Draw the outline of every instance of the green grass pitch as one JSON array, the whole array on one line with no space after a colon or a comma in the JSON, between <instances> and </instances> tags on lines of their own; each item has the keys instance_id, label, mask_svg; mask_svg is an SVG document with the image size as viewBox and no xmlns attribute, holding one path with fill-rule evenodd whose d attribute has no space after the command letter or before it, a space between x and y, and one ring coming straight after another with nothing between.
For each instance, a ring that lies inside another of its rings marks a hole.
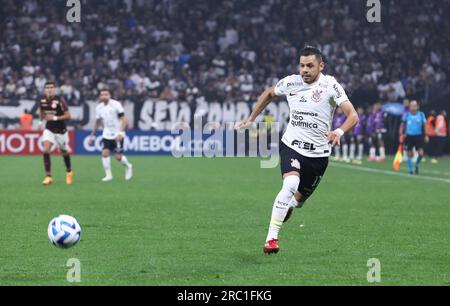
<instances>
[{"instance_id":1,"label":"green grass pitch","mask_svg":"<svg viewBox=\"0 0 450 306\"><path fill-rule=\"evenodd\" d=\"M41 186L43 167L41 157L0 157L0 285L69 285L66 279L68 258L78 258L81 263L81 285L367 285L368 260L375 257L381 261L381 285L450 285L450 160L441 160L437 166L425 161L420 178L403 175L389 175L391 164L382 165L365 163L361 166L350 166L340 163L331 164L319 188L304 208L296 211L292 219L283 227L280 238L281 252L277 255L265 256L262 251L274 198L281 187L279 169L260 169L258 159L212 159L157 157L130 157L135 173L134 179L128 183L123 180L124 169L113 160L114 182L101 183L103 172L100 157L73 157L75 180L74 186L65 186L62 158L52 156L55 183L48 187ZM82 228L81 240L74 248L63 250L52 246L47 237L47 224L57 214L70 214L77 218ZM401 165L404 174L406 165Z\"/></svg>"}]
</instances>

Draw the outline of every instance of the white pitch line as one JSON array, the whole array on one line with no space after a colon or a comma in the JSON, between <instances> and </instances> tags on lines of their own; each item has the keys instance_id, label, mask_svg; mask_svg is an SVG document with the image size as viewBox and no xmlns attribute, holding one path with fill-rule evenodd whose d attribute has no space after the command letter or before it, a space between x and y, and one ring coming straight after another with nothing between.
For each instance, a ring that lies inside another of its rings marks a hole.
<instances>
[{"instance_id":1,"label":"white pitch line","mask_svg":"<svg viewBox=\"0 0 450 306\"><path fill-rule=\"evenodd\" d=\"M421 170L422 173L426 173L433 174L441 175L450 176L450 173L446 172L443 172L435 170Z\"/></svg>"},{"instance_id":2,"label":"white pitch line","mask_svg":"<svg viewBox=\"0 0 450 306\"><path fill-rule=\"evenodd\" d=\"M403 173L397 173L392 171L376 169L360 166L346 165L342 164L338 164L334 162L333 161L330 165L335 167L363 171L367 172L385 174L393 176L398 176L405 177L413 179L418 179L443 182L450 184L450 179L440 178L427 176L417 175L411 175Z\"/></svg>"}]
</instances>

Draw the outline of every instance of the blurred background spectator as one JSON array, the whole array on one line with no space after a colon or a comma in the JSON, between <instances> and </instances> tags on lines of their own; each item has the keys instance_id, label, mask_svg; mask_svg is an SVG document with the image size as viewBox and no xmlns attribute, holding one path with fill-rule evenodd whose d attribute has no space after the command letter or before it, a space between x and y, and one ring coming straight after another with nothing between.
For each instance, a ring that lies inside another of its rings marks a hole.
<instances>
[{"instance_id":1,"label":"blurred background spectator","mask_svg":"<svg viewBox=\"0 0 450 306\"><path fill-rule=\"evenodd\" d=\"M345 87L355 104L371 104L377 101L401 101L406 98L423 100L425 104L434 96L448 92L449 62L450 57L448 39L450 35L449 0L437 1L404 0L382 1L382 22L370 24L366 19L366 2L358 0L328 0L318 1L296 0L133 0L110 0L82 1L82 23L69 23L65 20L67 9L64 1L22 0L3 0L0 9L0 103L11 104L22 98L36 99L48 79L60 84L60 92L70 105L80 105L84 100L95 98L102 87L111 87L119 100L132 96L140 100L150 97L181 101L191 101L203 95L207 101L254 101L264 87L275 83L279 78L297 72L298 50L306 44L316 45L323 50L328 64L326 73L335 75Z\"/></svg>"}]
</instances>

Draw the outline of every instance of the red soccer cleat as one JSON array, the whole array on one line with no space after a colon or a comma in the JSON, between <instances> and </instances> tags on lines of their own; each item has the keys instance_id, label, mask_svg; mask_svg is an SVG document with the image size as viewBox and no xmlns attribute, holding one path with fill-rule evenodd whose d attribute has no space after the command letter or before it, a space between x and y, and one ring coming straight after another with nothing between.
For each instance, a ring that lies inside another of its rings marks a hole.
<instances>
[{"instance_id":1,"label":"red soccer cleat","mask_svg":"<svg viewBox=\"0 0 450 306\"><path fill-rule=\"evenodd\" d=\"M279 251L278 239L273 239L269 241L264 245L264 253L267 254L277 254Z\"/></svg>"}]
</instances>

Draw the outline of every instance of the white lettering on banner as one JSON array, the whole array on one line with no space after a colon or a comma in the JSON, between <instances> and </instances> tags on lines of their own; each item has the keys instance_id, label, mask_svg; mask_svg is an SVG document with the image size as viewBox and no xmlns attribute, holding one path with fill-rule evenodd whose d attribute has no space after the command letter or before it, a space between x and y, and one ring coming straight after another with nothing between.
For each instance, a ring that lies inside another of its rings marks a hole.
<instances>
[{"instance_id":1,"label":"white lettering on banner","mask_svg":"<svg viewBox=\"0 0 450 306\"><path fill-rule=\"evenodd\" d=\"M137 129L145 131L156 130L160 131L167 130L171 130L176 123L183 122L192 125L191 112L202 116L206 116L206 122L218 122L223 125L226 122L239 122L246 118L250 115L253 105L242 101L237 103L229 102L224 103L212 102L197 103L196 109L192 109L187 102L165 101L148 99L141 106L133 101L127 100L123 102L125 113L128 120L128 129ZM82 129L91 131L95 123L95 111L96 107L99 102L90 100L79 106L69 106L73 123L84 123ZM0 106L0 119L18 120L13 124L18 124L20 115L26 109L32 110L36 102L28 100L20 100L18 106ZM284 129L287 125L289 117L289 108L287 102L269 104L267 108L268 112L274 117L274 121L281 123L280 129ZM257 121L264 119L262 114Z\"/></svg>"},{"instance_id":2,"label":"white lettering on banner","mask_svg":"<svg viewBox=\"0 0 450 306\"><path fill-rule=\"evenodd\" d=\"M130 138L127 136L124 141L124 149L127 151L144 153L145 152L153 152L157 153L161 151L164 151L168 153L180 146L181 141L178 136L167 135L163 136L151 135L153 136L145 135L137 135ZM102 137L100 136L96 138L94 144L88 145L89 138L88 136L83 139L83 143L84 149L88 152L100 152L102 149Z\"/></svg>"},{"instance_id":3,"label":"white lettering on banner","mask_svg":"<svg viewBox=\"0 0 450 306\"><path fill-rule=\"evenodd\" d=\"M167 122L167 110L168 106L166 101L159 101L159 102L155 104L154 119L153 117L154 123L154 128L159 131L165 130L165 126L164 126L163 122Z\"/></svg>"},{"instance_id":4,"label":"white lettering on banner","mask_svg":"<svg viewBox=\"0 0 450 306\"><path fill-rule=\"evenodd\" d=\"M178 116L178 103L174 101L168 104L168 115L170 119L169 121L172 122L177 121L176 119ZM171 125L170 123L166 122L164 128L164 130L170 130L172 126ZM179 120L178 122L180 122Z\"/></svg>"},{"instance_id":5,"label":"white lettering on banner","mask_svg":"<svg viewBox=\"0 0 450 306\"><path fill-rule=\"evenodd\" d=\"M25 137L28 141L29 145L29 151L32 153L34 153L35 149L35 140L40 138L40 135L38 134L26 134Z\"/></svg>"},{"instance_id":6,"label":"white lettering on banner","mask_svg":"<svg viewBox=\"0 0 450 306\"><path fill-rule=\"evenodd\" d=\"M222 108L220 104L216 102L212 103L209 103L209 110L207 120L207 122L222 122Z\"/></svg>"},{"instance_id":7,"label":"white lettering on banner","mask_svg":"<svg viewBox=\"0 0 450 306\"><path fill-rule=\"evenodd\" d=\"M149 130L152 128L152 124L153 118L152 119L153 110L153 106L154 102L149 100L145 101L141 109L139 122L138 123L138 128L141 130Z\"/></svg>"},{"instance_id":8,"label":"white lettering on banner","mask_svg":"<svg viewBox=\"0 0 450 306\"><path fill-rule=\"evenodd\" d=\"M174 102L171 104L178 105L179 107L177 116L170 117L172 118L176 118L176 120L174 121L172 119L172 122L184 122L190 123L191 119L191 110L188 104L189 103L183 102L180 103ZM172 123L171 126L167 128L167 130L171 130L172 126Z\"/></svg>"},{"instance_id":9,"label":"white lettering on banner","mask_svg":"<svg viewBox=\"0 0 450 306\"><path fill-rule=\"evenodd\" d=\"M26 152L32 154L36 153L43 152L44 148L41 134L33 133L14 133L10 134L0 134L0 153L7 153L18 154ZM56 145L52 146L52 151L56 150Z\"/></svg>"},{"instance_id":10,"label":"white lettering on banner","mask_svg":"<svg viewBox=\"0 0 450 306\"><path fill-rule=\"evenodd\" d=\"M6 142L6 146L8 151L12 153L18 153L24 150L26 142L23 136L19 134L13 134L9 136ZM19 145L17 146L13 146L13 141L15 140L19 141Z\"/></svg>"},{"instance_id":11,"label":"white lettering on banner","mask_svg":"<svg viewBox=\"0 0 450 306\"><path fill-rule=\"evenodd\" d=\"M127 144L127 150L134 151L138 151L138 139L137 137L133 137L130 141L130 139L128 139ZM126 139L127 140L128 136Z\"/></svg>"}]
</instances>

